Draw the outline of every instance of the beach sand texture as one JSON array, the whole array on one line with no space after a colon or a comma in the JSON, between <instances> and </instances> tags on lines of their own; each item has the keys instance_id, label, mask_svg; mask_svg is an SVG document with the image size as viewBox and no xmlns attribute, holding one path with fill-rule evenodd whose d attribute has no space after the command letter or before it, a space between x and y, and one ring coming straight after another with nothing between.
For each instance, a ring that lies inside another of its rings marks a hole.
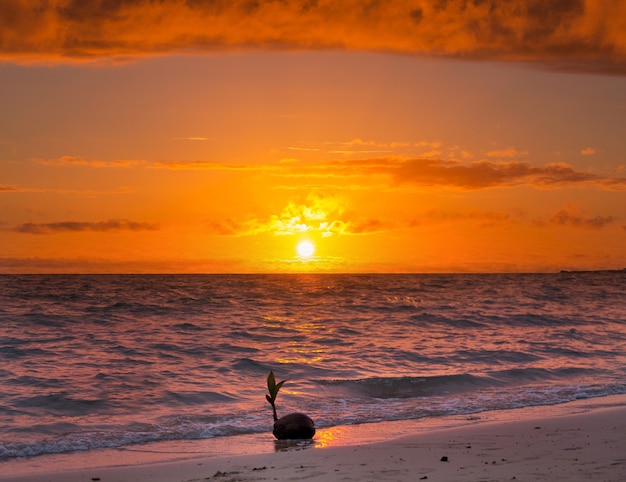
<instances>
[{"instance_id":1,"label":"beach sand texture","mask_svg":"<svg viewBox=\"0 0 626 482\"><path fill-rule=\"evenodd\" d=\"M479 423L407 436L380 443L322 448L292 449L270 453L214 458L196 458L179 462L140 464L118 467L105 467L27 475L4 479L22 482L131 482L135 481L176 482L214 481L218 482L291 480L324 481L528 481L626 481L626 404L616 407L579 410L568 415Z\"/></svg>"}]
</instances>

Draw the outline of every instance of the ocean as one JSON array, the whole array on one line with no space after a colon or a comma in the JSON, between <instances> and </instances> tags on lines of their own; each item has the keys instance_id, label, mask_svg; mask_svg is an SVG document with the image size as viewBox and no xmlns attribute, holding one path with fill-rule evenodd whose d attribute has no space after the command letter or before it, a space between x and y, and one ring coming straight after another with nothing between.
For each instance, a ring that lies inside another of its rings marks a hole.
<instances>
[{"instance_id":1,"label":"ocean","mask_svg":"<svg viewBox=\"0 0 626 482\"><path fill-rule=\"evenodd\" d=\"M277 398L278 416L297 410L309 414L319 429L386 421L429 420L452 415L468 416L486 411L561 404L570 401L626 393L626 271L540 274L298 275L0 275L0 472L5 461L103 448L137 446L166 441L228 440L237 435L270 433L273 424L270 405L265 401L267 375L272 369L278 380L287 380Z\"/></svg>"}]
</instances>

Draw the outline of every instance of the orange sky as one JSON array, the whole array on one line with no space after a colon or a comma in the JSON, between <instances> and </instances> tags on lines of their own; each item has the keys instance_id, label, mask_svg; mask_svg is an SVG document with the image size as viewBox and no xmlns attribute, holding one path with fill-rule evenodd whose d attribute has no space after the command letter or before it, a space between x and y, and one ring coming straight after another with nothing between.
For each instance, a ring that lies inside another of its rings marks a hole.
<instances>
[{"instance_id":1,"label":"orange sky","mask_svg":"<svg viewBox=\"0 0 626 482\"><path fill-rule=\"evenodd\" d=\"M626 268L626 3L611 1L544 1L445 0L357 2L303 1L228 2L193 0L132 1L10 0L0 6L0 272L281 272L304 271L359 272L536 271ZM317 248L312 258L297 257L296 245L306 238Z\"/></svg>"}]
</instances>

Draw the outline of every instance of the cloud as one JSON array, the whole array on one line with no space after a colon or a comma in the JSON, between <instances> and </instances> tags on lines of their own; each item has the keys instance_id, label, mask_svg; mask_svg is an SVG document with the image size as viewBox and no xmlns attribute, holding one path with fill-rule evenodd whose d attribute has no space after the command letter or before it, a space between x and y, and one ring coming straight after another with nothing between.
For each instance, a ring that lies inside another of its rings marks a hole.
<instances>
[{"instance_id":1,"label":"cloud","mask_svg":"<svg viewBox=\"0 0 626 482\"><path fill-rule=\"evenodd\" d=\"M423 187L444 187L463 190L474 190L523 186L546 189L576 186L585 187L591 186L605 190L626 191L626 177L603 177L592 173L577 170L567 163L561 162L538 166L522 161L481 160L467 163L456 160L426 157L382 157L346 160L338 160L315 163L296 162L292 159L284 159L276 164L269 165L257 164L232 164L214 161L171 161L115 160L111 161L89 160L80 157L64 156L56 159L34 159L38 164L55 167L82 166L96 168L115 168L142 167L150 169L224 171L256 171L280 177L295 177L316 179L331 178L370 177L367 185L371 185L371 176L387 177L396 185L415 185ZM16 190L13 186L5 186L6 191ZM515 150L515 156L526 152Z\"/></svg>"},{"instance_id":2,"label":"cloud","mask_svg":"<svg viewBox=\"0 0 626 482\"><path fill-rule=\"evenodd\" d=\"M67 190L59 189L41 188L27 187L11 185L0 185L0 193L47 193L70 194L82 194L93 195L95 191L85 191Z\"/></svg>"},{"instance_id":3,"label":"cloud","mask_svg":"<svg viewBox=\"0 0 626 482\"><path fill-rule=\"evenodd\" d=\"M235 260L211 259L194 259L190 260L182 259L131 259L73 258L53 258L31 257L24 258L12 257L2 257L0 261L0 272L4 274L23 274L27 273L38 274L51 273L55 274L62 273L94 273L98 274L109 273L115 274L124 273L150 273L154 274L171 273L227 273L264 272L264 270L247 265Z\"/></svg>"},{"instance_id":4,"label":"cloud","mask_svg":"<svg viewBox=\"0 0 626 482\"><path fill-rule=\"evenodd\" d=\"M289 201L279 214L273 214L261 219L253 217L242 220L236 220L232 218L208 222L207 226L212 233L220 235L242 236L269 233L277 235L293 235L303 233L317 233L322 236L368 234L385 230L392 227L388 221L368 218L360 218L346 209L342 200L336 196L328 195L312 194L302 201Z\"/></svg>"},{"instance_id":5,"label":"cloud","mask_svg":"<svg viewBox=\"0 0 626 482\"><path fill-rule=\"evenodd\" d=\"M314 195L310 195L302 202L290 201L279 214L273 214L262 218L251 216L245 219L228 218L221 220L212 220L206 223L210 233L221 236L251 236L265 233L281 236L294 235L304 233L314 233L324 237L333 236L373 234L388 231L419 228L451 223L455 224L464 223L479 229L500 228L515 225L528 225L538 228L553 227L557 226L599 230L616 223L618 219L613 216L589 216L573 205L568 205L543 220L535 220L528 222L524 213L517 209L509 212L503 211L489 211L477 209L454 210L440 209L432 209L410 219L391 221L384 219L362 217L347 209L340 198L333 196Z\"/></svg>"},{"instance_id":6,"label":"cloud","mask_svg":"<svg viewBox=\"0 0 626 482\"><path fill-rule=\"evenodd\" d=\"M328 0L90 0L8 0L0 3L0 59L18 62L88 60L110 57L127 57L172 54L178 52L220 52L254 48L279 50L290 49L304 50L335 49L377 51L487 59L550 62L558 69L626 73L626 3L615 0L417 0L337 1Z\"/></svg>"},{"instance_id":7,"label":"cloud","mask_svg":"<svg viewBox=\"0 0 626 482\"><path fill-rule=\"evenodd\" d=\"M297 151L312 152L316 152L321 150L318 148L313 148L297 147L291 146L286 148L289 150Z\"/></svg>"},{"instance_id":8,"label":"cloud","mask_svg":"<svg viewBox=\"0 0 626 482\"><path fill-rule=\"evenodd\" d=\"M240 165L229 164L213 161L167 161L163 160L159 161L135 160L111 160L107 161L95 159L88 159L78 156L61 156L63 157L49 159L35 158L31 160L40 165L51 167L78 167L101 168L120 168L143 167L154 169L181 170L267 170L272 168L270 166Z\"/></svg>"},{"instance_id":9,"label":"cloud","mask_svg":"<svg viewBox=\"0 0 626 482\"><path fill-rule=\"evenodd\" d=\"M232 164L214 161L153 161L146 164L148 168L155 169L180 170L187 170L194 171L198 170L221 171L231 170L238 171L269 171L277 169L279 168L275 166L244 164Z\"/></svg>"},{"instance_id":10,"label":"cloud","mask_svg":"<svg viewBox=\"0 0 626 482\"><path fill-rule=\"evenodd\" d=\"M335 178L345 180L350 177L368 177L368 185L372 186L372 177L388 178L396 185L414 185L422 187L447 187L452 189L473 190L525 186L543 189L551 189L569 187L594 187L606 190L619 191L626 190L626 177L604 177L588 172L576 170L569 164L561 162L538 166L526 162L512 161L481 160L468 163L452 159L398 157L386 157L349 160L336 160L316 163L306 162L294 162L290 159L271 165L235 165L217 162L200 161L182 162L159 161L146 164L149 168L195 170L232 170L265 172L274 176L289 178L330 179Z\"/></svg>"},{"instance_id":11,"label":"cloud","mask_svg":"<svg viewBox=\"0 0 626 482\"><path fill-rule=\"evenodd\" d=\"M626 189L626 178L610 178L598 176L587 172L578 171L566 163L553 163L542 166L534 166L527 162L513 161L497 161L483 160L465 164L454 160L414 158L384 158L359 161L335 161L317 169L325 169L328 175L389 175L397 185L410 184L428 187L446 187L464 190L473 190L527 186L544 189L572 186L592 185L603 189L621 191Z\"/></svg>"},{"instance_id":12,"label":"cloud","mask_svg":"<svg viewBox=\"0 0 626 482\"><path fill-rule=\"evenodd\" d=\"M535 221L534 225L540 227L544 227L549 225L571 227L585 229L601 229L616 222L617 218L610 216L587 216L578 208L569 204L549 217L548 221Z\"/></svg>"},{"instance_id":13,"label":"cloud","mask_svg":"<svg viewBox=\"0 0 626 482\"><path fill-rule=\"evenodd\" d=\"M26 187L6 185L0 187L0 193L51 193L63 195L70 195L76 197L95 197L113 194L129 194L134 192L133 189L126 187L120 187L116 189L108 191L82 190L48 188L34 187Z\"/></svg>"},{"instance_id":14,"label":"cloud","mask_svg":"<svg viewBox=\"0 0 626 482\"><path fill-rule=\"evenodd\" d=\"M514 158L528 155L528 151L521 151L513 147L507 147L509 148L498 150L490 151L486 153L488 157L505 158Z\"/></svg>"},{"instance_id":15,"label":"cloud","mask_svg":"<svg viewBox=\"0 0 626 482\"><path fill-rule=\"evenodd\" d=\"M586 148L581 150L581 154L586 156L587 155L592 155L596 154L596 150L594 148L590 147Z\"/></svg>"},{"instance_id":16,"label":"cloud","mask_svg":"<svg viewBox=\"0 0 626 482\"><path fill-rule=\"evenodd\" d=\"M464 222L466 221L476 223L478 227L483 228L491 227L510 224L516 222L515 215L506 212L484 211L480 210L460 211L430 210L418 218L414 219L409 223L409 227L419 227L425 225L431 225L436 223L451 222Z\"/></svg>"},{"instance_id":17,"label":"cloud","mask_svg":"<svg viewBox=\"0 0 626 482\"><path fill-rule=\"evenodd\" d=\"M365 235L400 229L411 229L443 223L470 222L481 228L486 228L512 224L518 222L519 213L513 213L477 210L461 211L431 210L412 220L392 222L386 219L382 219L362 217L344 207L340 199L332 196L309 195L304 202L290 201L280 214L268 216L262 219L251 217L239 220L232 218L211 221L206 224L212 234L223 236L247 236L268 233L281 236L305 233L315 233L324 237L350 235Z\"/></svg>"},{"instance_id":18,"label":"cloud","mask_svg":"<svg viewBox=\"0 0 626 482\"><path fill-rule=\"evenodd\" d=\"M158 230L159 226L156 224L141 222L136 222L123 219L112 219L107 221L95 222L84 222L70 221L51 223L26 223L15 226L14 231L25 234L34 234L38 235L45 234L51 234L63 232L85 232L89 231L98 232L123 231L151 231Z\"/></svg>"},{"instance_id":19,"label":"cloud","mask_svg":"<svg viewBox=\"0 0 626 482\"><path fill-rule=\"evenodd\" d=\"M352 234L367 234L385 231L391 229L395 227L392 223L378 219L367 219L363 220L355 221L350 221L347 226L347 233Z\"/></svg>"},{"instance_id":20,"label":"cloud","mask_svg":"<svg viewBox=\"0 0 626 482\"><path fill-rule=\"evenodd\" d=\"M466 190L474 190L492 188L501 188L519 186L529 186L537 188L554 188L575 185L593 184L605 189L616 190L626 190L626 178L604 178L585 172L578 171L568 164L562 163L553 163L542 166L534 166L528 163L516 161L500 162L482 160L467 164L452 161L421 159L412 159L401 162L390 171L397 183L409 183L427 186L443 186L454 187Z\"/></svg>"},{"instance_id":21,"label":"cloud","mask_svg":"<svg viewBox=\"0 0 626 482\"><path fill-rule=\"evenodd\" d=\"M40 165L56 167L71 167L76 166L83 167L106 168L123 168L134 167L144 165L148 162L144 160L115 160L107 161L91 159L86 159L79 156L61 156L63 157L49 159L35 158L31 160Z\"/></svg>"},{"instance_id":22,"label":"cloud","mask_svg":"<svg viewBox=\"0 0 626 482\"><path fill-rule=\"evenodd\" d=\"M393 152L403 151L415 147L423 148L425 146L432 146L438 143L418 143L414 144L404 141L381 142L369 140L364 140L360 138L356 138L346 142L329 142L325 143L326 149L323 151L328 154L349 156L378 155L388 155ZM420 154L426 157L426 153Z\"/></svg>"},{"instance_id":23,"label":"cloud","mask_svg":"<svg viewBox=\"0 0 626 482\"><path fill-rule=\"evenodd\" d=\"M552 216L549 221L551 224L563 226L570 226L591 229L599 229L616 221L616 218L612 216L601 216L587 217L571 206L567 206L567 207L559 211Z\"/></svg>"}]
</instances>

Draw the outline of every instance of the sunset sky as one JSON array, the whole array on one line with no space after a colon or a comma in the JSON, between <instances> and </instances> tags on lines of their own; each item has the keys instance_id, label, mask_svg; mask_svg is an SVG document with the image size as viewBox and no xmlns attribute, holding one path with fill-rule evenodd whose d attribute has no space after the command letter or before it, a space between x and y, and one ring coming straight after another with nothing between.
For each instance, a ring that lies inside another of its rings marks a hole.
<instances>
[{"instance_id":1,"label":"sunset sky","mask_svg":"<svg viewBox=\"0 0 626 482\"><path fill-rule=\"evenodd\" d=\"M557 271L561 269L621 269L626 267L626 2L618 0L415 0L411 1L247 0L4 0L0 5L0 272L206 272L442 272ZM312 256L299 255L296 245L306 239L315 246Z\"/></svg>"}]
</instances>

